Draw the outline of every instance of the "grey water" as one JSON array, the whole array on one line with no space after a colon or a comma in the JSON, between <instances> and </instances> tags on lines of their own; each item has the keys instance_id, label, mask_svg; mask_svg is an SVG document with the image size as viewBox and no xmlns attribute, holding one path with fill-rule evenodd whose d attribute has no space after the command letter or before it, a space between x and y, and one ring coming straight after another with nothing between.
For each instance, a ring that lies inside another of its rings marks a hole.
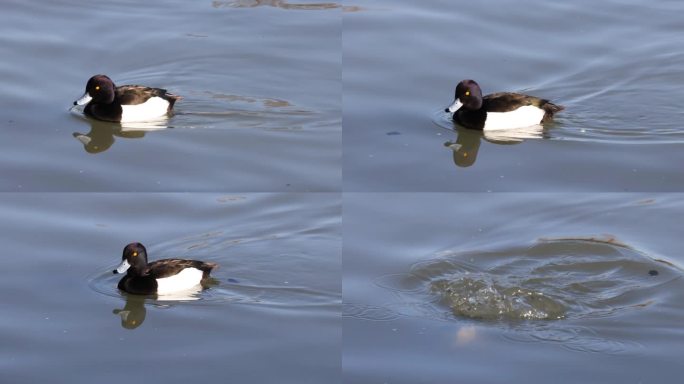
<instances>
[{"instance_id":1,"label":"grey water","mask_svg":"<svg viewBox=\"0 0 684 384\"><path fill-rule=\"evenodd\" d=\"M185 382L205 378L244 382L320 383L340 381L340 330L341 278L340 197L327 194L52 194L3 194L0 198L0 240L3 246L3 270L0 282L0 376L3 383L24 383L96 380L107 383L153 379L162 382ZM118 278L111 271L119 263L124 245L135 240L146 244L150 260L179 257L219 263L219 269L212 273L214 282L205 290L188 297L169 300L123 294L115 288Z\"/></svg>"},{"instance_id":2,"label":"grey water","mask_svg":"<svg viewBox=\"0 0 684 384\"><path fill-rule=\"evenodd\" d=\"M119 1L93 4L80 1L9 1L0 3L0 54L3 58L0 73L3 80L0 86L0 191L99 191L103 192L190 191L294 192L301 191L338 191L341 186L341 81L340 36L341 20L339 7L287 7L285 2L205 1L190 2L174 0L146 3ZM69 112L72 102L82 94L89 76L104 72L117 84L139 84L166 89L184 98L175 105L175 115L159 127L124 126L84 119Z\"/></svg>"},{"instance_id":3,"label":"grey water","mask_svg":"<svg viewBox=\"0 0 684 384\"><path fill-rule=\"evenodd\" d=\"M343 374L345 383L543 382L573 383L578 382L628 383L677 381L684 333L680 329L684 313L684 257L681 252L680 225L684 207L682 194L439 194L350 193L344 195L343 240Z\"/></svg>"},{"instance_id":4,"label":"grey water","mask_svg":"<svg viewBox=\"0 0 684 384\"><path fill-rule=\"evenodd\" d=\"M479 2L384 0L350 2L300 0L26 1L0 1L0 261L0 383L121 381L280 383L492 383L547 382L658 383L679 381L684 319L681 236L684 195L659 193L684 191L684 136L681 1L507 1ZM453 100L454 86L465 78L477 79L485 93L514 90L549 99L566 107L550 124L505 132L475 132L454 125L443 109ZM208 286L175 298L126 295L115 287L119 277L111 274L127 242L144 242L152 260L179 256L220 264ZM104 72L116 82L164 88L183 97L167 120L143 124L114 124L87 119L71 103L82 94L89 76Z\"/></svg>"},{"instance_id":5,"label":"grey water","mask_svg":"<svg viewBox=\"0 0 684 384\"><path fill-rule=\"evenodd\" d=\"M361 11L344 13L343 52L344 190L356 192L541 191L681 191L684 183L681 166L684 162L683 98L681 63L684 55L681 39L684 28L679 16L684 6L677 1L577 1L561 3L535 0L482 2L361 0ZM454 125L442 110L453 101L455 84L464 79L476 79L486 94L503 91L521 92L548 99L565 107L552 124L547 124L542 131L509 133L504 137L465 130Z\"/></svg>"}]
</instances>

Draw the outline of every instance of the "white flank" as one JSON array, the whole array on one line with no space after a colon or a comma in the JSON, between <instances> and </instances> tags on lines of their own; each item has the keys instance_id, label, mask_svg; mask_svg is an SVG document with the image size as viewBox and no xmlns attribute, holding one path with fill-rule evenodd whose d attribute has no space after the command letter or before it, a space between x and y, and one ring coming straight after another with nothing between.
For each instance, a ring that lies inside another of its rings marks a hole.
<instances>
[{"instance_id":1,"label":"white flank","mask_svg":"<svg viewBox=\"0 0 684 384\"><path fill-rule=\"evenodd\" d=\"M195 268L186 268L177 274L169 277L157 279L158 286L156 294L163 295L189 289L199 284L204 273L200 270Z\"/></svg>"},{"instance_id":2,"label":"white flank","mask_svg":"<svg viewBox=\"0 0 684 384\"><path fill-rule=\"evenodd\" d=\"M513 111L505 112L487 112L484 130L496 130L522 128L540 124L545 112L543 109L533 106L523 106Z\"/></svg>"},{"instance_id":3,"label":"white flank","mask_svg":"<svg viewBox=\"0 0 684 384\"><path fill-rule=\"evenodd\" d=\"M152 97L144 103L135 105L122 105L122 113L121 122L135 122L146 121L164 116L167 114L169 103L168 101L159 97Z\"/></svg>"}]
</instances>

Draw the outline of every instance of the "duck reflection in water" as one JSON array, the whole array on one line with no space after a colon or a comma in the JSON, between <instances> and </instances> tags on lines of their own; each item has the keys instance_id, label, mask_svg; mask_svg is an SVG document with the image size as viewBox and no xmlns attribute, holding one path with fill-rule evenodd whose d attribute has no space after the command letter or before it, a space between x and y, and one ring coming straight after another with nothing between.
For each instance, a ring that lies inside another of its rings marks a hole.
<instances>
[{"instance_id":1,"label":"duck reflection in water","mask_svg":"<svg viewBox=\"0 0 684 384\"><path fill-rule=\"evenodd\" d=\"M146 315L146 300L155 307L162 308L167 308L176 303L200 300L200 296L203 289L218 285L218 280L211 278L204 283L205 284L171 294L159 295L136 295L120 292L126 301L123 309L114 309L112 313L119 316L121 320L121 326L126 329L134 329L139 327L145 321ZM233 279L230 279L231 282L237 282Z\"/></svg>"},{"instance_id":2,"label":"duck reflection in water","mask_svg":"<svg viewBox=\"0 0 684 384\"><path fill-rule=\"evenodd\" d=\"M104 152L110 148L115 142L115 137L127 138L131 139L144 137L147 132L161 130L169 128L167 125L167 119L160 119L159 121L128 123L116 123L100 121L92 119L84 119L90 124L91 128L88 133L73 132L73 137L83 144L85 151L92 154Z\"/></svg>"},{"instance_id":3,"label":"duck reflection in water","mask_svg":"<svg viewBox=\"0 0 684 384\"><path fill-rule=\"evenodd\" d=\"M526 139L538 139L546 137L544 129L541 125L539 125L518 129L490 131L479 131L460 128L455 126L454 129L457 135L455 142L447 141L443 145L453 151L453 162L458 167L469 167L474 164L477 158L482 139L492 143L504 145L517 144L521 143Z\"/></svg>"},{"instance_id":4,"label":"duck reflection in water","mask_svg":"<svg viewBox=\"0 0 684 384\"><path fill-rule=\"evenodd\" d=\"M146 316L145 297L137 295L125 295L126 303L123 309L114 309L112 314L118 315L121 319L121 326L126 329L134 329L140 326L144 321Z\"/></svg>"}]
</instances>

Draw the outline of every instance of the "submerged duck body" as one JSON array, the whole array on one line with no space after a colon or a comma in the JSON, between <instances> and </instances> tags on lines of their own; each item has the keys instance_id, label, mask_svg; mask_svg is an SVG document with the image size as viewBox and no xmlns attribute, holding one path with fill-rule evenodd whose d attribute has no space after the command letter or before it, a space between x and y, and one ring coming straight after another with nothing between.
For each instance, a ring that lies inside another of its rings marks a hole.
<instances>
[{"instance_id":1,"label":"submerged duck body","mask_svg":"<svg viewBox=\"0 0 684 384\"><path fill-rule=\"evenodd\" d=\"M130 243L124 249L121 263L113 272L114 274L121 273L127 273L118 283L118 288L126 293L141 295L159 295L170 294L190 289L207 280L212 270L219 266L214 263L182 259L165 259L148 263L146 249L141 243Z\"/></svg>"},{"instance_id":2,"label":"submerged duck body","mask_svg":"<svg viewBox=\"0 0 684 384\"><path fill-rule=\"evenodd\" d=\"M564 107L552 103L548 100L523 94L507 92L494 93L483 97L479 85L473 80L463 80L457 85L455 93L455 100L444 112L453 113L453 121L467 128L479 130L490 130L513 129L538 125L550 121L554 114L564 109Z\"/></svg>"},{"instance_id":3,"label":"submerged duck body","mask_svg":"<svg viewBox=\"0 0 684 384\"><path fill-rule=\"evenodd\" d=\"M165 116L172 111L175 102L181 97L168 92L164 89L135 85L125 85L116 87L111 79L105 75L95 75L89 79L84 95L79 99L74 101L74 105L86 105L84 111L86 115L99 120L114 122L136 122L153 120Z\"/></svg>"}]
</instances>

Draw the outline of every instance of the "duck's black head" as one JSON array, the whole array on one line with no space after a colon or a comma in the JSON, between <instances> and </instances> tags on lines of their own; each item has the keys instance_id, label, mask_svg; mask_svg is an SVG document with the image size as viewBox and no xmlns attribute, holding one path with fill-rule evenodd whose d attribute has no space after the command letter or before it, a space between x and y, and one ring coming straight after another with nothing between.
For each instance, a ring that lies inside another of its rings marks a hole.
<instances>
[{"instance_id":1,"label":"duck's black head","mask_svg":"<svg viewBox=\"0 0 684 384\"><path fill-rule=\"evenodd\" d=\"M112 273L123 273L128 271L128 274L138 275L141 276L146 274L147 264L147 255L145 247L140 243L131 243L126 246L123 251L121 264Z\"/></svg>"},{"instance_id":2,"label":"duck's black head","mask_svg":"<svg viewBox=\"0 0 684 384\"><path fill-rule=\"evenodd\" d=\"M478 84L473 80L462 80L457 86L455 92L455 100L449 107L445 109L445 112L453 113L462 108L470 110L477 110L481 108L483 103L482 96L482 92Z\"/></svg>"},{"instance_id":3,"label":"duck's black head","mask_svg":"<svg viewBox=\"0 0 684 384\"><path fill-rule=\"evenodd\" d=\"M84 105L91 101L98 103L109 104L113 102L115 97L115 86L112 80L108 76L99 74L91 77L87 83L84 95L78 100L74 101L74 105Z\"/></svg>"}]
</instances>

